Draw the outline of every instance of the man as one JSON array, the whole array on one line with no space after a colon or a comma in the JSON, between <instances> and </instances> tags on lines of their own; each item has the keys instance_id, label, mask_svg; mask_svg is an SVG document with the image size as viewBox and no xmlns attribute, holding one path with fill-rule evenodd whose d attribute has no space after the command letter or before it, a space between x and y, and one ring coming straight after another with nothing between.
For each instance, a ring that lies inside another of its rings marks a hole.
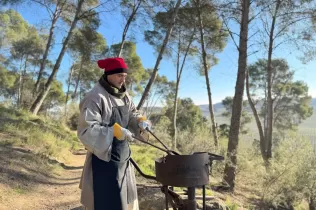
<instances>
[{"instance_id":1,"label":"man","mask_svg":"<svg viewBox=\"0 0 316 210\"><path fill-rule=\"evenodd\" d=\"M80 112L78 129L77 131L78 137L87 149L87 153L80 183L81 195L81 203L89 210L138 210L138 205L136 185L134 170L129 160L131 155L128 141L133 140L133 135L130 131L133 127L133 132L137 135L150 126L148 121L138 113L126 90L124 83L129 69L122 58L108 58L103 60L98 60L98 66L104 70L104 74L92 90L86 94L85 98L80 103Z\"/></svg>"}]
</instances>

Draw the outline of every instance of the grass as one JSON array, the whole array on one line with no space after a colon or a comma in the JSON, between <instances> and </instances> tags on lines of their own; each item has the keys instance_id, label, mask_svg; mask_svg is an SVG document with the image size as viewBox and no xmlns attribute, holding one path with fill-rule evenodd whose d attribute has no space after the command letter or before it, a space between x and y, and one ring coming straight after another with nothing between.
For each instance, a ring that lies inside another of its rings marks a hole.
<instances>
[{"instance_id":1,"label":"grass","mask_svg":"<svg viewBox=\"0 0 316 210\"><path fill-rule=\"evenodd\" d=\"M65 161L72 150L76 150L80 148L80 143L77 138L75 132L71 131L65 126L61 122L55 121L38 116L35 116L28 112L23 110L17 110L10 108L8 108L0 104L0 145L7 146L17 146L27 148L31 150L35 153L46 157L52 157L60 160ZM135 161L141 168L145 174L154 175L155 165L155 159L164 155L164 153L154 148L148 146L133 144L131 146L132 152L132 156Z\"/></svg>"},{"instance_id":2,"label":"grass","mask_svg":"<svg viewBox=\"0 0 316 210\"><path fill-rule=\"evenodd\" d=\"M161 157L166 154L154 148L149 146L139 145L131 145L132 155L133 160L136 162L144 173L150 175L155 175L155 160L160 157ZM136 174L139 176L140 176L137 172Z\"/></svg>"},{"instance_id":3,"label":"grass","mask_svg":"<svg viewBox=\"0 0 316 210\"><path fill-rule=\"evenodd\" d=\"M17 186L14 190L15 193L20 194L26 194L26 190L23 188L19 186Z\"/></svg>"},{"instance_id":4,"label":"grass","mask_svg":"<svg viewBox=\"0 0 316 210\"><path fill-rule=\"evenodd\" d=\"M231 197L227 197L226 201L225 202L226 206L231 210L238 210L239 208L238 204L234 202L229 198Z\"/></svg>"},{"instance_id":5,"label":"grass","mask_svg":"<svg viewBox=\"0 0 316 210\"><path fill-rule=\"evenodd\" d=\"M51 157L64 161L66 160L72 150L78 150L80 144L74 132L70 130L60 122L47 119L43 117L35 116L28 112L23 110L14 110L0 105L0 114L1 118L0 125L0 144L3 145L19 146L28 148L36 153L44 156Z\"/></svg>"},{"instance_id":6,"label":"grass","mask_svg":"<svg viewBox=\"0 0 316 210\"><path fill-rule=\"evenodd\" d=\"M10 152L8 151L5 157L11 160L9 167L15 169L16 162L25 164L25 168L37 169L43 173L49 171L58 174L62 168L59 166L47 165L47 157L53 157L58 160L67 161L67 157L71 151L79 149L80 143L77 139L76 134L65 126L60 122L47 119L43 117L39 117L22 110L13 110L0 105L0 145L12 147L17 146L26 148L31 150L37 154L34 158L30 155L24 155L19 158L13 154L13 158L9 157ZM236 173L236 187L240 193L237 198L241 198L242 202L227 194L222 200L230 209L240 209L244 204L258 199L261 194L265 179L270 178L265 172L260 155L253 154L252 141L255 136L249 135L245 136L241 136L240 140L238 158L238 167ZM144 173L150 175L155 175L155 160L167 154L152 147L136 143L131 144L132 157ZM213 177L222 177L223 171L225 165L226 161L213 161L212 173ZM219 142L219 149L215 153L226 156L227 138L222 138ZM300 129L300 132L306 135L316 136L316 129L307 127ZM12 188L16 194L24 194L26 188L21 185L13 184ZM206 194L209 196L218 195L208 188ZM190 144L199 144L199 142L189 136L191 141ZM197 189L195 194L202 195L202 189ZM141 180L141 175L136 171L137 181ZM304 209L304 205L297 203L298 209ZM211 185L216 185L215 179L211 178ZM184 188L177 188L176 186L175 191L183 191ZM23 182L28 182L28 175ZM163 136L163 133L159 133L158 137ZM284 186L283 181L279 186ZM281 167L286 164L280 164ZM250 207L245 209L251 209Z\"/></svg>"}]
</instances>

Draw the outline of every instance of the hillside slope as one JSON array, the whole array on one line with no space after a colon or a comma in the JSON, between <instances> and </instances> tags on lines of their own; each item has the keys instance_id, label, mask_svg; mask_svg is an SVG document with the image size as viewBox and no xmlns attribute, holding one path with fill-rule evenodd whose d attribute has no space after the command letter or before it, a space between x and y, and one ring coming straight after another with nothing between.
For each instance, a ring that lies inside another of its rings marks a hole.
<instances>
[{"instance_id":1,"label":"hillside slope","mask_svg":"<svg viewBox=\"0 0 316 210\"><path fill-rule=\"evenodd\" d=\"M29 113L7 108L0 105L0 184L0 210L44 210L48 209L61 210L79 210L83 209L80 203L80 193L79 184L85 157L86 151L76 137L75 132L70 130L61 123L57 121L55 122L51 120L30 115ZM147 180L142 177L136 172L140 210L160 210L164 208L164 194L160 191L161 184ZM154 175L155 159L164 155L160 151L154 148L134 143L131 146L133 159L136 161L144 173ZM247 200L245 195L233 195L214 192L207 188L207 194L216 196L211 202L224 206L228 205L233 207L242 206L246 203L250 205L251 200ZM217 183L219 180L212 178L212 183ZM201 190L198 190L197 195L201 195Z\"/></svg>"}]
</instances>

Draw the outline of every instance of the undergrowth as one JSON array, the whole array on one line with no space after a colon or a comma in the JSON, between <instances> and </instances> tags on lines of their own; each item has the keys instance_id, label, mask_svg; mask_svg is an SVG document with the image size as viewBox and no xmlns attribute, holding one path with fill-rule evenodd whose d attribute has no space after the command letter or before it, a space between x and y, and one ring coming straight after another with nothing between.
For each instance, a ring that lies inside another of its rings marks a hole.
<instances>
[{"instance_id":1,"label":"undergrowth","mask_svg":"<svg viewBox=\"0 0 316 210\"><path fill-rule=\"evenodd\" d=\"M280 207L287 208L306 209L306 203L316 200L316 164L315 151L313 151L310 142L292 133L288 138L282 140L278 145L274 145L273 157L270 161L270 167L266 168L261 156L259 148L240 137L240 142L238 150L238 164L236 170L236 179L235 192L233 196L227 194L223 200L230 209L254 209L250 207L263 204L265 208L275 209ZM32 115L25 111L10 109L0 105L0 144L24 146L43 156L49 156L58 159L65 160L72 150L77 150L81 145L77 138L76 133L68 128L63 123L46 118ZM206 128L200 128L193 132L179 132L178 137L178 151L182 154L190 154L193 152L202 151L215 153L225 157L225 161L213 161L212 174L210 178L210 185L215 185L221 183L224 172L225 164L230 164L226 156L227 138L220 138L218 147L214 148L210 131ZM131 143L132 157L144 173L153 176L155 175L155 160L167 154L157 149L138 142ZM165 143L171 147L171 138L167 131L163 123L161 126L156 126L155 134ZM242 195L241 202L235 202L234 197L239 194ZM142 180L141 175L135 171L138 181ZM207 195L216 195L212 190L208 190ZM151 143L158 143L153 138L149 138ZM20 189L16 189L18 193L24 193ZM202 194L198 189L197 194ZM249 206L245 207L244 204Z\"/></svg>"},{"instance_id":2,"label":"undergrowth","mask_svg":"<svg viewBox=\"0 0 316 210\"><path fill-rule=\"evenodd\" d=\"M75 133L69 129L60 122L49 119L39 116L35 116L28 112L23 110L16 110L4 107L5 106L0 105L0 132L3 134L0 138L1 144L26 147L38 154L62 160L66 160L71 151L79 149L80 145Z\"/></svg>"},{"instance_id":3,"label":"undergrowth","mask_svg":"<svg viewBox=\"0 0 316 210\"><path fill-rule=\"evenodd\" d=\"M155 160L160 157L161 157L166 154L150 146L140 145L133 144L132 146L131 144L132 156L133 160L135 161L142 171L145 174L154 176L155 174ZM136 174L137 176L141 176L137 171Z\"/></svg>"}]
</instances>

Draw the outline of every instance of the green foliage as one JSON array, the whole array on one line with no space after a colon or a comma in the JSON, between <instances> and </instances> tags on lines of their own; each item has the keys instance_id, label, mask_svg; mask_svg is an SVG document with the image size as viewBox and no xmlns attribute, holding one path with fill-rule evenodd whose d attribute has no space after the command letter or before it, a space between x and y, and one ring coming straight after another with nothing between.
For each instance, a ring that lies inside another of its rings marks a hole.
<instances>
[{"instance_id":1,"label":"green foliage","mask_svg":"<svg viewBox=\"0 0 316 210\"><path fill-rule=\"evenodd\" d=\"M0 17L3 21L0 26L0 36L3 41L5 41L6 45L10 47L10 56L5 62L7 69L2 66L0 67L1 81L1 85L0 89L1 95L8 99L12 100L12 102L17 102L24 108L29 108L33 100L34 95L33 90L35 82L34 80L37 74L34 70L39 65L39 61L44 49L45 41L43 40L48 38L45 34L39 34L36 28L29 25L18 13L13 10L8 10L0 12ZM44 101L44 107L41 108L42 111L60 104L63 100L64 95L61 83L55 80L48 95L48 100ZM40 87L43 88L43 82Z\"/></svg>"},{"instance_id":2,"label":"green foliage","mask_svg":"<svg viewBox=\"0 0 316 210\"><path fill-rule=\"evenodd\" d=\"M151 118L149 118L152 122L153 123L153 127L152 127L155 133L159 138L162 141L171 148L172 143L171 141L171 137L169 131L172 124L170 118L160 113L158 114L152 115Z\"/></svg>"},{"instance_id":3,"label":"green foliage","mask_svg":"<svg viewBox=\"0 0 316 210\"><path fill-rule=\"evenodd\" d=\"M284 131L290 129L295 129L301 122L309 117L313 114L313 109L311 106L311 98L308 94L308 86L302 81L293 81L293 72L289 70L289 67L286 60L282 59L274 59L272 62L273 75L272 90L273 104L274 108L273 125L280 131ZM265 83L267 75L266 71L267 65L267 60L262 59L247 67L250 74L250 88L254 97L256 102L261 102L261 116L264 117L266 113L265 108L266 101L265 94L267 90Z\"/></svg>"},{"instance_id":4,"label":"green foliage","mask_svg":"<svg viewBox=\"0 0 316 210\"><path fill-rule=\"evenodd\" d=\"M190 13L183 8L180 8L178 13L174 27L167 46L165 50L165 55L174 55L174 57L177 57L177 53L183 54L185 52L189 42L190 42L191 37L196 35L196 21L193 20L194 18L192 13ZM167 30L169 23L168 21L174 11L172 9L165 12L158 12L154 18L154 30L145 30L145 40L156 49L157 53L159 51L162 44L163 37ZM189 50L189 55L196 53L196 49L191 47ZM193 38L193 41L197 39ZM174 49L178 49L175 52Z\"/></svg>"},{"instance_id":5,"label":"green foliage","mask_svg":"<svg viewBox=\"0 0 316 210\"><path fill-rule=\"evenodd\" d=\"M205 126L198 126L200 127L195 127L195 129L191 131L191 129L183 130L179 132L178 133L178 150L183 154L191 154L194 152L213 152L215 151L214 144L212 137L211 129L209 127Z\"/></svg>"},{"instance_id":6,"label":"green foliage","mask_svg":"<svg viewBox=\"0 0 316 210\"><path fill-rule=\"evenodd\" d=\"M238 210L239 208L238 204L234 203L228 196L225 202L226 206L231 210Z\"/></svg>"},{"instance_id":7,"label":"green foliage","mask_svg":"<svg viewBox=\"0 0 316 210\"><path fill-rule=\"evenodd\" d=\"M267 169L260 155L259 148L256 146L251 148L241 141L238 152L237 185L238 186L242 187L243 191L250 191L254 199L260 200L265 208L275 208L277 207L290 208L299 204L304 200L309 200L310 196L313 194L316 182L314 178L316 169L315 160L315 154L312 148L311 142L301 137L295 133L288 133L288 134L275 149L274 158L270 160L270 163Z\"/></svg>"},{"instance_id":8,"label":"green foliage","mask_svg":"<svg viewBox=\"0 0 316 210\"><path fill-rule=\"evenodd\" d=\"M162 76L158 74L154 83L153 84L148 96L147 103L143 109L145 113L149 118L154 111L153 109L159 102L162 104L169 101L171 103L174 97L175 91L175 87L176 85L174 81L169 81L167 77L163 75L164 76ZM141 84L143 88L142 89L144 88L149 78L153 71L152 69L146 69L145 74L145 75L142 79ZM171 104L168 105L171 106Z\"/></svg>"},{"instance_id":9,"label":"green foliage","mask_svg":"<svg viewBox=\"0 0 316 210\"><path fill-rule=\"evenodd\" d=\"M143 172L148 175L155 175L155 160L160 157L162 157L164 153L152 147L143 145L131 145L132 155L133 160L138 164ZM136 175L141 176L141 175L136 172Z\"/></svg>"},{"instance_id":10,"label":"green foliage","mask_svg":"<svg viewBox=\"0 0 316 210\"><path fill-rule=\"evenodd\" d=\"M129 73L128 77L126 79L126 84L132 96L140 93L143 91L142 84L143 83L148 80L149 76L146 73L140 58L137 54L136 49L136 44L133 42L127 41L124 43L124 47L123 50L121 54L121 57L123 57L128 67ZM111 45L111 49L110 54L113 56L117 56L120 49L121 43Z\"/></svg>"},{"instance_id":11,"label":"green foliage","mask_svg":"<svg viewBox=\"0 0 316 210\"><path fill-rule=\"evenodd\" d=\"M184 99L180 99L178 104L177 117L177 127L180 131L183 130L193 131L198 127L205 125L207 121L205 117L203 117L202 113L199 107L194 104L191 98L186 98ZM171 120L172 120L173 106L170 106L166 111L166 116Z\"/></svg>"},{"instance_id":12,"label":"green foliage","mask_svg":"<svg viewBox=\"0 0 316 210\"><path fill-rule=\"evenodd\" d=\"M76 137L75 133L71 132L64 126L57 121L55 122L51 119L40 118L29 113L25 111L21 111L5 107L0 104L0 114L3 120L1 124L0 132L10 134L8 139L6 139L7 143L20 146L25 146L31 149L38 154L51 157L58 158L65 160L70 151L78 147L78 141Z\"/></svg>"},{"instance_id":13,"label":"green foliage","mask_svg":"<svg viewBox=\"0 0 316 210\"><path fill-rule=\"evenodd\" d=\"M70 129L75 130L77 130L78 125L79 113L80 112L76 112L74 113L70 116L68 122L67 120L67 125L68 125Z\"/></svg>"},{"instance_id":14,"label":"green foliage","mask_svg":"<svg viewBox=\"0 0 316 210\"><path fill-rule=\"evenodd\" d=\"M293 73L284 59L272 59L273 75L272 93L274 104L274 125L280 133L274 136L279 142L274 141L274 155L268 168L262 161L259 148L256 141L248 141L243 135L239 145L237 175L237 189L247 187L251 193L250 197L261 200L266 206L280 206L287 207L298 206L302 200L311 201L316 199L316 160L310 144L295 134L288 135L289 130L295 130L301 122L313 114L307 85L301 81L293 81ZM23 110L29 107L34 100L33 89L39 62L42 56L47 34L40 34L35 27L30 26L19 13L13 10L0 10L0 88L1 100L11 100L16 102L20 76L23 82L23 91L22 110L0 106L0 133L10 134L0 143L25 146L43 155L61 158L71 150L78 148L80 144L75 133L54 119L36 117ZM99 0L85 1L79 22L71 38L68 49L73 59L71 85L78 88L77 93L81 97L89 90L102 74L95 61L106 55L117 55L122 43L113 44L108 50L104 37L97 31L100 25L99 17L94 10L89 10L89 6L98 6ZM200 151L206 151L226 155L227 138L229 125L221 124L219 146L216 150L211 139L212 133L198 106L194 106L192 99L179 99L178 110L178 139L179 151L184 154ZM150 91L148 103L144 111L153 123L153 130L162 141L171 146L171 131L175 83L164 76L158 75ZM173 59L177 49L183 53L190 37L194 33L194 39L189 54L195 61L199 61L201 39L197 28L197 12L192 2L186 2L181 5L165 55L172 55ZM214 56L226 46L227 34L223 29L222 23L213 4L201 0L201 8L208 70L220 61ZM126 40L122 54L128 64L130 73L126 82L133 95L141 94L152 73L152 69L145 69L136 49L136 43ZM252 95L257 103L256 107L261 109L261 118L265 118L266 69L268 61L260 60L249 67ZM153 29L145 31L145 40L157 50L161 47L162 41L168 26L172 9L157 12L157 8L142 8L154 11ZM156 149L136 143L132 143L132 156L146 174L154 175L155 159L165 154ZM52 84L50 91L40 111L44 114L50 112L60 114L59 107L65 100L62 81L55 80ZM62 24L71 22L76 5L68 2L62 13ZM76 108L69 106L70 113L66 123L74 131L77 127L78 113ZM131 0L122 0L120 5L123 14L126 18L133 7ZM248 113L249 108L245 105L241 121L241 133L246 134L245 126L250 120ZM227 118L231 117L232 98L227 97L223 102L226 111L222 114ZM168 103L161 112L153 114L152 108L160 101ZM213 168L216 175L222 176L224 163L214 163ZM175 1L151 2L144 2L144 4L154 3L163 3L158 8L169 8ZM225 203L232 209L237 209L240 205L228 198ZM23 2L16 0L3 0L1 5ZM310 40L310 30L300 36ZM48 6L56 7L56 1L49 1ZM47 70L54 65L47 60ZM15 192L24 193L23 189L17 188ZM47 78L47 72L44 72L43 83ZM151 136L149 142L158 143ZM40 90L45 88L41 82ZM283 4L281 9L287 12ZM280 35L289 31L285 29ZM50 51L48 57L54 56ZM285 14L284 18L292 19Z\"/></svg>"},{"instance_id":15,"label":"green foliage","mask_svg":"<svg viewBox=\"0 0 316 210\"><path fill-rule=\"evenodd\" d=\"M102 34L98 33L97 30L99 28L100 22L99 18L96 14L86 19L84 19L82 26L78 28L74 31L73 35L69 44L69 49L74 53L79 53L81 58L82 59L83 59L85 63L88 62L95 61L100 56L105 54L106 50L106 42Z\"/></svg>"},{"instance_id":16,"label":"green foliage","mask_svg":"<svg viewBox=\"0 0 316 210\"><path fill-rule=\"evenodd\" d=\"M120 0L120 5L121 13L124 18L124 24L126 24L124 30L129 29L126 31L127 35L131 28L137 26L135 27L141 28L146 27L146 26L150 20L146 16L148 12L145 10L149 9L150 11L150 6L148 5L149 1L139 0L133 1L135 0Z\"/></svg>"},{"instance_id":17,"label":"green foliage","mask_svg":"<svg viewBox=\"0 0 316 210\"><path fill-rule=\"evenodd\" d=\"M275 206L280 205L287 207L291 207L296 203L301 201L304 197L303 190L305 186L298 182L298 177L302 176L304 172L309 172L308 169L314 171L315 171L316 167L305 167L311 165L310 159L306 159L306 157L310 157L313 153L311 149L311 143L303 139L299 139L298 136L293 135L282 141L278 147L275 152L275 157L272 161L268 172L265 176L263 183L262 199L267 203L269 203ZM309 183L314 185L315 180ZM311 188L311 185L307 186Z\"/></svg>"},{"instance_id":18,"label":"green foliage","mask_svg":"<svg viewBox=\"0 0 316 210\"><path fill-rule=\"evenodd\" d=\"M222 22L218 15L217 11L216 11L214 6L211 2L205 1L200 1L200 9L201 19L203 26L204 45L205 49L206 57L207 70L209 70L218 63L218 59L215 55L223 50L226 44L228 37L228 31L222 30L223 26ZM199 61L197 64L197 68L201 75L201 76L205 76L205 70L203 64L203 58L201 55ZM198 36L199 38L195 44L196 48L201 49L202 42L201 38L200 30L198 30ZM189 7L189 11L194 14L194 18L198 18L198 11L195 5L193 7Z\"/></svg>"},{"instance_id":19,"label":"green foliage","mask_svg":"<svg viewBox=\"0 0 316 210\"><path fill-rule=\"evenodd\" d=\"M18 77L18 76L15 72L9 71L4 67L5 66L0 65L0 95L6 97L12 97L15 93L15 83Z\"/></svg>"},{"instance_id":20,"label":"green foliage","mask_svg":"<svg viewBox=\"0 0 316 210\"><path fill-rule=\"evenodd\" d=\"M201 1L201 14L203 23L204 31L205 46L207 50L211 50L211 54L222 51L226 45L227 40L229 35L227 31L221 30L223 26L222 22L218 16L217 12L213 4L207 1ZM191 8L190 7L188 12L190 12L193 10L194 14L195 19L197 16L197 12L195 7ZM200 41L202 40L197 40Z\"/></svg>"},{"instance_id":21,"label":"green foliage","mask_svg":"<svg viewBox=\"0 0 316 210\"><path fill-rule=\"evenodd\" d=\"M243 109L241 115L240 130L241 134L247 134L249 131L246 126L246 125L250 123L252 118L249 112L248 101L244 101L243 104ZM233 98L231 97L226 97L226 98L222 100L222 103L225 109L225 111L221 115L230 119L231 117L232 112ZM220 128L220 133L223 137L224 136L228 137L230 126L226 124L223 124L219 126Z\"/></svg>"},{"instance_id":22,"label":"green foliage","mask_svg":"<svg viewBox=\"0 0 316 210\"><path fill-rule=\"evenodd\" d=\"M39 119L38 117L34 117L34 116L29 114L28 112L24 110L20 110L8 108L8 107L1 104L0 105L0 109L1 117L5 118L6 119L18 120L25 121Z\"/></svg>"},{"instance_id":23,"label":"green foliage","mask_svg":"<svg viewBox=\"0 0 316 210\"><path fill-rule=\"evenodd\" d=\"M178 47L179 42L181 42L180 47L181 51L183 52L187 46L188 38L189 40L194 32L194 37L193 44L190 49L189 54L196 55L200 48L200 39L199 30L197 30L197 9L189 3L179 8L179 10L175 24L174 29L165 51L166 56L172 55L175 47ZM216 13L213 6L206 2L201 8L201 12L204 29L205 33L204 38L206 50L210 52L207 55L209 67L213 66L217 63L217 59L214 54L223 50L226 44L228 33L221 30L222 24ZM163 36L167 29L169 23L168 21L173 11L172 9L165 12L158 12L155 16L153 21L154 29L145 31L145 40L151 45L158 51L162 44Z\"/></svg>"},{"instance_id":24,"label":"green foliage","mask_svg":"<svg viewBox=\"0 0 316 210\"><path fill-rule=\"evenodd\" d=\"M25 1L23 0L2 0L0 3L0 5L5 5L3 6L8 5L13 5L17 4L22 3Z\"/></svg>"},{"instance_id":25,"label":"green foliage","mask_svg":"<svg viewBox=\"0 0 316 210\"><path fill-rule=\"evenodd\" d=\"M307 148L304 158L304 165L300 167L299 173L297 173L296 184L302 192L306 200L310 202L310 206L313 201L314 208L316 204L316 202L315 204L316 198L316 158L315 151L316 147L312 153L310 145Z\"/></svg>"},{"instance_id":26,"label":"green foliage","mask_svg":"<svg viewBox=\"0 0 316 210\"><path fill-rule=\"evenodd\" d=\"M71 38L69 45L69 49L75 61L71 67L72 69L72 76L70 82L71 86L75 88L72 98L74 98L78 95L82 98L85 93L91 89L91 88L99 78L102 72L96 64L96 60L100 59L100 56L104 56L107 50L107 47L105 39L102 34L98 33L97 30L100 24L99 16L93 15L88 18L84 19L82 25L74 31L74 34Z\"/></svg>"},{"instance_id":27,"label":"green foliage","mask_svg":"<svg viewBox=\"0 0 316 210\"><path fill-rule=\"evenodd\" d=\"M51 86L51 88L47 96L47 100L44 101L42 106L41 109L41 110L45 110L47 109L56 107L60 105L64 102L65 98L65 95L63 91L63 86L61 82L56 80L54 80Z\"/></svg>"},{"instance_id":28,"label":"green foliage","mask_svg":"<svg viewBox=\"0 0 316 210\"><path fill-rule=\"evenodd\" d=\"M84 62L81 66L81 63L77 62L72 65L73 71L70 83L70 87L75 88L69 91L73 90L72 93L72 98L76 98L78 95L81 99L87 91L88 92L99 79L103 72L99 70L101 69L95 64L97 63L93 63L90 61L86 62Z\"/></svg>"},{"instance_id":29,"label":"green foliage","mask_svg":"<svg viewBox=\"0 0 316 210\"><path fill-rule=\"evenodd\" d=\"M230 125L226 124L220 124L218 128L220 138L221 137L227 137L227 138L229 137Z\"/></svg>"},{"instance_id":30,"label":"green foliage","mask_svg":"<svg viewBox=\"0 0 316 210\"><path fill-rule=\"evenodd\" d=\"M28 24L19 13L14 10L10 9L5 11L0 11L0 47L7 47L11 45L13 41L14 42L24 38L28 36L29 28Z\"/></svg>"},{"instance_id":31,"label":"green foliage","mask_svg":"<svg viewBox=\"0 0 316 210\"><path fill-rule=\"evenodd\" d=\"M32 58L38 57L42 53L44 49L43 42L37 32L35 28L30 28L29 30L28 36L17 41L14 41L12 45L13 45L11 51L11 56L15 59L29 58L34 57Z\"/></svg>"},{"instance_id":32,"label":"green foliage","mask_svg":"<svg viewBox=\"0 0 316 210\"><path fill-rule=\"evenodd\" d=\"M189 154L195 151L212 151L214 143L211 140L211 130L208 125L205 116L204 118L201 111L198 106L194 105L193 101L189 97L184 99L180 99L179 98L177 127L178 131L178 150L182 153ZM153 123L153 130L159 137L162 141L171 147L172 125L172 119L173 107L171 103L170 106L166 106L160 113L154 114L149 118Z\"/></svg>"},{"instance_id":33,"label":"green foliage","mask_svg":"<svg viewBox=\"0 0 316 210\"><path fill-rule=\"evenodd\" d=\"M45 112L49 109L54 108L57 106L61 105L63 103L65 99L65 95L63 91L63 87L61 82L60 81L54 80L52 84L51 88L47 96L47 100L44 101L42 106L40 110L41 113ZM23 99L21 103L22 107L20 107L26 109L32 104L33 100L33 89L35 82L33 79L31 74L26 74L25 76L24 74L24 79L23 86L24 86L23 90L21 94L23 94ZM13 89L12 95L8 95L8 97L11 97L15 95L17 87L18 87L18 76L16 76L15 85ZM43 82L40 86L40 88L43 88Z\"/></svg>"}]
</instances>

